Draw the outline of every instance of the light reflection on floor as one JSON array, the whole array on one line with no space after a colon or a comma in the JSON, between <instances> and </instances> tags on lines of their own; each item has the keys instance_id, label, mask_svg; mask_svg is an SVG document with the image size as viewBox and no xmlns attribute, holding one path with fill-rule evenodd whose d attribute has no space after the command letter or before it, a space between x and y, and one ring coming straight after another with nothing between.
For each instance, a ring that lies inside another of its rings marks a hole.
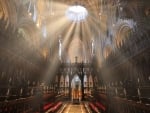
<instances>
[{"instance_id":1,"label":"light reflection on floor","mask_svg":"<svg viewBox=\"0 0 150 113\"><path fill-rule=\"evenodd\" d=\"M62 113L88 113L86 109L85 108L84 104L83 103L77 104L68 103L67 105L66 103L66 106Z\"/></svg>"}]
</instances>

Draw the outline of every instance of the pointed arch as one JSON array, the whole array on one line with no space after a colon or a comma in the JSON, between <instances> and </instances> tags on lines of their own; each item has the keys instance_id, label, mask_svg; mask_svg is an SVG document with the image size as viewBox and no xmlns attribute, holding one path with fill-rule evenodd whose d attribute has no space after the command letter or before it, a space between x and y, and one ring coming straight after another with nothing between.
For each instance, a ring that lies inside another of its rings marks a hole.
<instances>
[{"instance_id":1,"label":"pointed arch","mask_svg":"<svg viewBox=\"0 0 150 113\"><path fill-rule=\"evenodd\" d=\"M129 38L130 33L134 31L135 29L136 23L132 20L119 20L118 24L117 22L116 32L117 30L116 35L114 39L116 39L114 41L116 42L114 42L116 47L118 47L122 46L123 43L128 36Z\"/></svg>"}]
</instances>

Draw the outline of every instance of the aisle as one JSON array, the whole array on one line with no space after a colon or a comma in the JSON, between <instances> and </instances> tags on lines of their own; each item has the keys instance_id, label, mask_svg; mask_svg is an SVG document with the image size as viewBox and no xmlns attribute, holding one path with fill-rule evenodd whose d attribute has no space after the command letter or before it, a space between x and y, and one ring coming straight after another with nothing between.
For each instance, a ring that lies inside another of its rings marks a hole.
<instances>
[{"instance_id":1,"label":"aisle","mask_svg":"<svg viewBox=\"0 0 150 113\"><path fill-rule=\"evenodd\" d=\"M67 103L64 108L64 110L60 113L90 113L86 111L88 111L86 108L84 103L77 104Z\"/></svg>"}]
</instances>

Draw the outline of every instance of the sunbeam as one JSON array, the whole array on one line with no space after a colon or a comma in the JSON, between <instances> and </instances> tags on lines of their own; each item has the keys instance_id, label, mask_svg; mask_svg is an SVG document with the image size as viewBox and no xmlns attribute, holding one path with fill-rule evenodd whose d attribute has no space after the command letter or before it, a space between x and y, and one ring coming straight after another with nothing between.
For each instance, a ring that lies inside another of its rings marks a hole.
<instances>
[{"instance_id":1,"label":"sunbeam","mask_svg":"<svg viewBox=\"0 0 150 113\"><path fill-rule=\"evenodd\" d=\"M0 0L0 113L82 113L150 113L150 38L150 0Z\"/></svg>"}]
</instances>

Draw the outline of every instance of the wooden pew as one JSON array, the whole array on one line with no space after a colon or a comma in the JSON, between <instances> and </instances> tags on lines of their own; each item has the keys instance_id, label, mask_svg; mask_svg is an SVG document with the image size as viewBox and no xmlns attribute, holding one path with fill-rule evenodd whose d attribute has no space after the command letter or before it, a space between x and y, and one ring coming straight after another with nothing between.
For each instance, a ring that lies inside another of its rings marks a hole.
<instances>
[{"instance_id":1,"label":"wooden pew","mask_svg":"<svg viewBox=\"0 0 150 113\"><path fill-rule=\"evenodd\" d=\"M106 107L101 103L100 102L96 102L95 104L98 108L99 109L103 111L106 111Z\"/></svg>"},{"instance_id":2,"label":"wooden pew","mask_svg":"<svg viewBox=\"0 0 150 113\"><path fill-rule=\"evenodd\" d=\"M56 111L58 111L62 105L62 102L57 102L55 105L45 112L46 113L56 113Z\"/></svg>"},{"instance_id":3,"label":"wooden pew","mask_svg":"<svg viewBox=\"0 0 150 113\"><path fill-rule=\"evenodd\" d=\"M45 104L43 107L43 111L47 111L49 109L53 106L54 106L54 103L48 102L50 103Z\"/></svg>"},{"instance_id":4,"label":"wooden pew","mask_svg":"<svg viewBox=\"0 0 150 113\"><path fill-rule=\"evenodd\" d=\"M91 102L89 104L90 109L95 113L100 113L97 107Z\"/></svg>"}]
</instances>

